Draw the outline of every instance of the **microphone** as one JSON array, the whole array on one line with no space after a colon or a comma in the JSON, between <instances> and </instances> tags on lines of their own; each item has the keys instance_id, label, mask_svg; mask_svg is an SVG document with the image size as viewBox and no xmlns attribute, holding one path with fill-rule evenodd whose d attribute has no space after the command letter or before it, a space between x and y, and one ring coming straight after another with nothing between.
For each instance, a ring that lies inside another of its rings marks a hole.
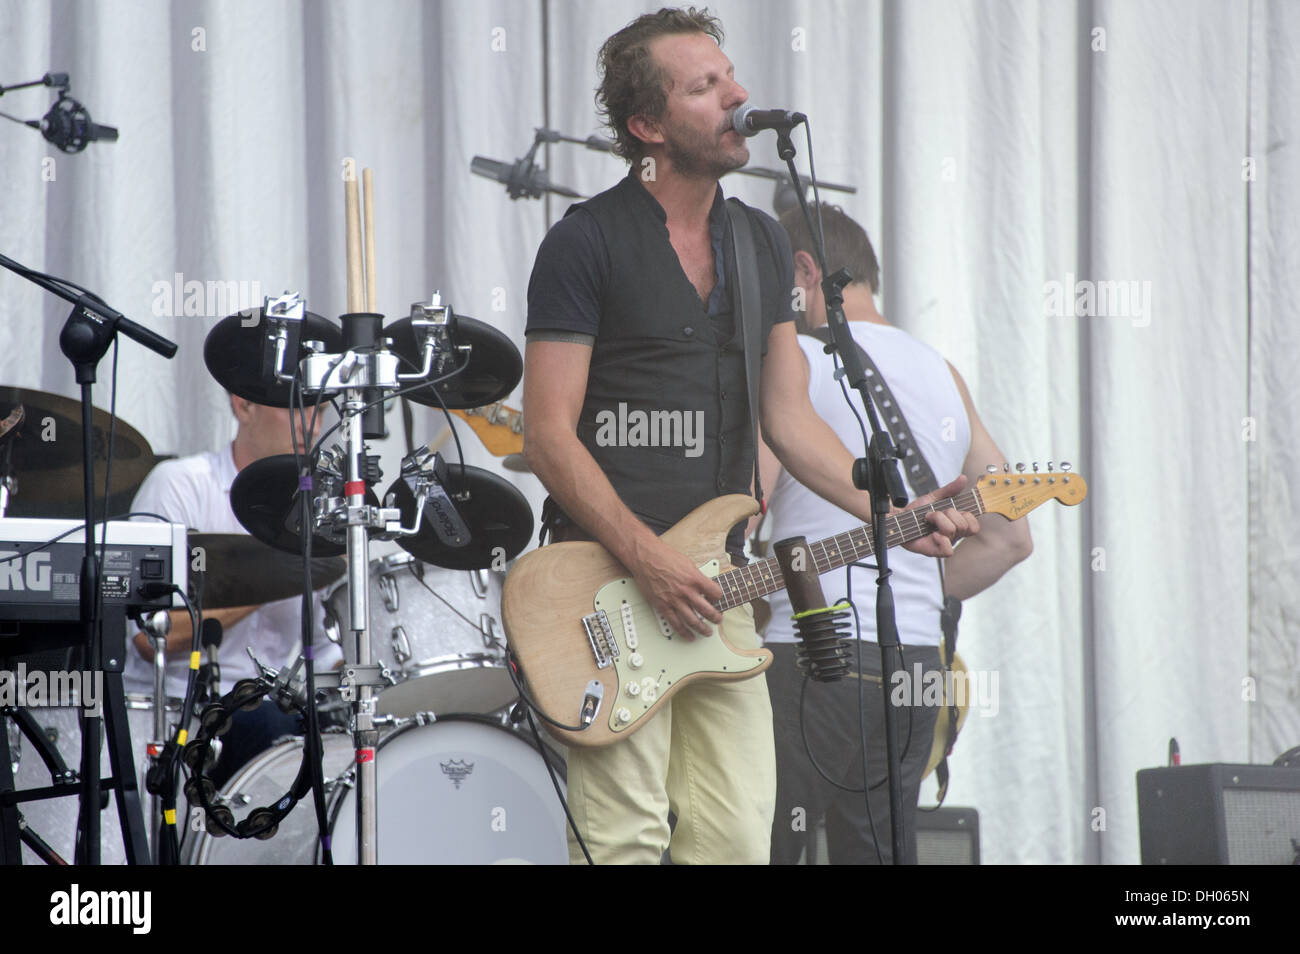
<instances>
[{"instance_id":1,"label":"microphone","mask_svg":"<svg viewBox=\"0 0 1300 954\"><path fill-rule=\"evenodd\" d=\"M89 142L96 141L112 142L118 140L118 130L114 127L94 123L84 106L64 92L40 121L30 120L26 124L40 130L45 139L67 154L81 152Z\"/></svg>"},{"instance_id":2,"label":"microphone","mask_svg":"<svg viewBox=\"0 0 1300 954\"><path fill-rule=\"evenodd\" d=\"M732 128L743 136L750 137L765 129L772 129L787 132L795 126L806 122L807 117L804 113L775 109L759 109L749 104L743 104L732 113Z\"/></svg>"},{"instance_id":3,"label":"microphone","mask_svg":"<svg viewBox=\"0 0 1300 954\"><path fill-rule=\"evenodd\" d=\"M527 198L541 198L545 191L572 198L581 198L580 194L568 188L550 183L548 171L539 168L529 159L522 159L510 164L480 156L473 156L471 163L472 173L506 185L508 194L512 199Z\"/></svg>"},{"instance_id":4,"label":"microphone","mask_svg":"<svg viewBox=\"0 0 1300 954\"><path fill-rule=\"evenodd\" d=\"M208 617L202 621L200 632L201 644L206 651L207 662L199 669L199 683L205 690L200 699L215 700L220 697L220 669L217 654L223 638L223 625L218 619Z\"/></svg>"},{"instance_id":5,"label":"microphone","mask_svg":"<svg viewBox=\"0 0 1300 954\"><path fill-rule=\"evenodd\" d=\"M796 654L796 664L811 678L820 682L835 681L847 673L850 667L847 637L849 608L847 603L828 608L808 543L804 537L792 537L773 544L773 551L780 567L792 608L796 634L799 644Z\"/></svg>"}]
</instances>

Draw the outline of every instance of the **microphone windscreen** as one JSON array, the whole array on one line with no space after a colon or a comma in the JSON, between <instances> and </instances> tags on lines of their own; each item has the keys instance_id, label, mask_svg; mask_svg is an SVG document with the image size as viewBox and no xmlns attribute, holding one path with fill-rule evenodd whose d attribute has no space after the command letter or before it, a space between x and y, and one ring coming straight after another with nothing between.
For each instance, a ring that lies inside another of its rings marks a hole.
<instances>
[{"instance_id":1,"label":"microphone windscreen","mask_svg":"<svg viewBox=\"0 0 1300 954\"><path fill-rule=\"evenodd\" d=\"M223 626L219 620L211 617L206 617L201 624L201 644L206 648L216 648L220 646L223 635Z\"/></svg>"}]
</instances>

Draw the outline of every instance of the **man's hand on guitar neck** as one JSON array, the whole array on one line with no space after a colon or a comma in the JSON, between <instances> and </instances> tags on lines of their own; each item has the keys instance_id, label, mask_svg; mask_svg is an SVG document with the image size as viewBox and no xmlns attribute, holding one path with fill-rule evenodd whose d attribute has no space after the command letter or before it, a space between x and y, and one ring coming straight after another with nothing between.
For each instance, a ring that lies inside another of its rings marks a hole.
<instances>
[{"instance_id":1,"label":"man's hand on guitar neck","mask_svg":"<svg viewBox=\"0 0 1300 954\"><path fill-rule=\"evenodd\" d=\"M922 555L936 557L950 557L954 554L953 543L979 532L979 522L975 514L963 512L952 508L942 511L929 512L925 518L935 532L903 545L905 549ZM956 495L964 488L967 482L965 475L959 475L954 481L913 501L903 510L891 510L891 515L928 506L933 503Z\"/></svg>"},{"instance_id":2,"label":"man's hand on guitar neck","mask_svg":"<svg viewBox=\"0 0 1300 954\"><path fill-rule=\"evenodd\" d=\"M694 633L709 635L711 630L708 624L721 624L722 615L713 602L722 599L722 591L718 584L700 572L692 560L665 543L648 530L633 547L633 556L627 563L642 594L667 621L680 636L689 641L694 639Z\"/></svg>"}]
</instances>

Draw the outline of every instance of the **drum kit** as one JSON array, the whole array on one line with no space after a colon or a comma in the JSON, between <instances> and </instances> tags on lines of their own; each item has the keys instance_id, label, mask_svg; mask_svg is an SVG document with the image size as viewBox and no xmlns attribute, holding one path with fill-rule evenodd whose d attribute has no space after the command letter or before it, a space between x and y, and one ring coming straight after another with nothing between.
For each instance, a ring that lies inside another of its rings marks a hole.
<instances>
[{"instance_id":1,"label":"drum kit","mask_svg":"<svg viewBox=\"0 0 1300 954\"><path fill-rule=\"evenodd\" d=\"M178 806L182 864L266 863L411 863L566 862L567 852L554 753L511 728L506 711L518 695L499 622L503 570L531 539L534 517L517 488L490 471L443 459L430 445L412 450L380 499L378 462L365 442L382 435L385 401L397 395L447 411L469 412L499 402L515 388L522 374L521 354L508 337L489 325L455 313L437 294L388 327L374 308L374 264L358 262L356 181L347 182L349 309L336 323L308 311L296 293L267 298L261 308L221 319L205 339L204 364L225 390L257 403L293 409L304 418L328 400L340 418L306 453L265 457L242 468L231 489L231 509L250 535L190 533L188 543L204 550L206 567L190 581L202 609L251 605L303 594L305 560L312 589L324 586L324 632L343 647L344 663L334 672L313 672L301 659L286 673L261 665L262 678L242 681L218 703L203 710L196 733L179 733L178 757L189 780ZM348 730L337 727L279 742L246 764L220 789L207 778L208 748L225 731L236 708L254 708L264 695L308 706L333 691L348 705ZM129 697L136 768L166 757L156 727L163 711L184 726L191 721L175 699L162 710L147 697ZM157 460L142 437L118 421L113 462L114 494L129 494ZM46 830L73 832L76 808L70 800L50 799L27 811L27 822ZM0 396L44 417L62 415L75 427L75 401L9 390ZM37 718L55 745L78 745L74 710L47 709ZM14 772L19 788L44 783L41 759L22 759ZM18 498L49 513L54 480L43 491ZM401 550L371 559L371 540L393 540ZM15 458L0 444L0 464L23 473L20 443ZM312 802L324 805L329 830L322 830ZM64 801L72 822L47 806ZM296 812L275 811L302 798ZM106 824L106 849L118 830ZM313 749L320 767L306 771ZM122 860L107 849L104 861Z\"/></svg>"}]
</instances>

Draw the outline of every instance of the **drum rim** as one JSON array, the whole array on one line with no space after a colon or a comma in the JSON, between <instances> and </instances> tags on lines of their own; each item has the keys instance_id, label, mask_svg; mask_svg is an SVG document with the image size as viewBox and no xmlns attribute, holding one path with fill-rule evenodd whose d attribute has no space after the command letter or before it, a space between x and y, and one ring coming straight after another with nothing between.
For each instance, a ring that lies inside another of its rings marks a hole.
<instances>
[{"instance_id":1,"label":"drum rim","mask_svg":"<svg viewBox=\"0 0 1300 954\"><path fill-rule=\"evenodd\" d=\"M232 775L221 789L220 793L237 791L236 782L243 784L253 775L255 769L260 770L289 745L301 751L306 735L296 735L279 740L255 755ZM223 840L220 836L213 835L205 830L192 832L195 841L187 839L181 854L181 864L189 866L207 866L206 856L209 851L207 846ZM345 737L351 749L351 734L331 729L322 731L322 756L326 739L333 737ZM307 797L298 803L310 807L311 802ZM348 771L352 770L350 761Z\"/></svg>"},{"instance_id":2,"label":"drum rim","mask_svg":"<svg viewBox=\"0 0 1300 954\"><path fill-rule=\"evenodd\" d=\"M446 672L452 672L478 668L494 668L507 669L504 652L494 653L485 651L480 652L452 654L424 659L413 665L408 664L399 670L405 678L399 679L399 684L409 682Z\"/></svg>"},{"instance_id":3,"label":"drum rim","mask_svg":"<svg viewBox=\"0 0 1300 954\"><path fill-rule=\"evenodd\" d=\"M376 747L378 753L399 736L442 723L475 723L503 732L508 737L522 742L556 772L562 783L567 783L566 767L562 753L540 741L530 732L514 729L502 723L501 717L478 713L448 713L423 722L413 719L382 735ZM234 791L236 782L243 784L257 771L261 771L286 745L300 749L305 740L305 736L296 736L271 746L254 756L229 779L223 791ZM195 841L187 841L182 856L182 865L205 866L211 864L207 859L217 842L223 841L205 831L193 832ZM342 784L328 794L327 815L331 837L346 795L354 789L355 784ZM313 827L314 850L312 856L312 865L321 865L319 836ZM351 733L344 731L327 731L322 733L323 741L331 737L345 738L351 746ZM310 809L310 799L304 798L299 804ZM349 769L339 779L354 771L353 765Z\"/></svg>"}]
</instances>

